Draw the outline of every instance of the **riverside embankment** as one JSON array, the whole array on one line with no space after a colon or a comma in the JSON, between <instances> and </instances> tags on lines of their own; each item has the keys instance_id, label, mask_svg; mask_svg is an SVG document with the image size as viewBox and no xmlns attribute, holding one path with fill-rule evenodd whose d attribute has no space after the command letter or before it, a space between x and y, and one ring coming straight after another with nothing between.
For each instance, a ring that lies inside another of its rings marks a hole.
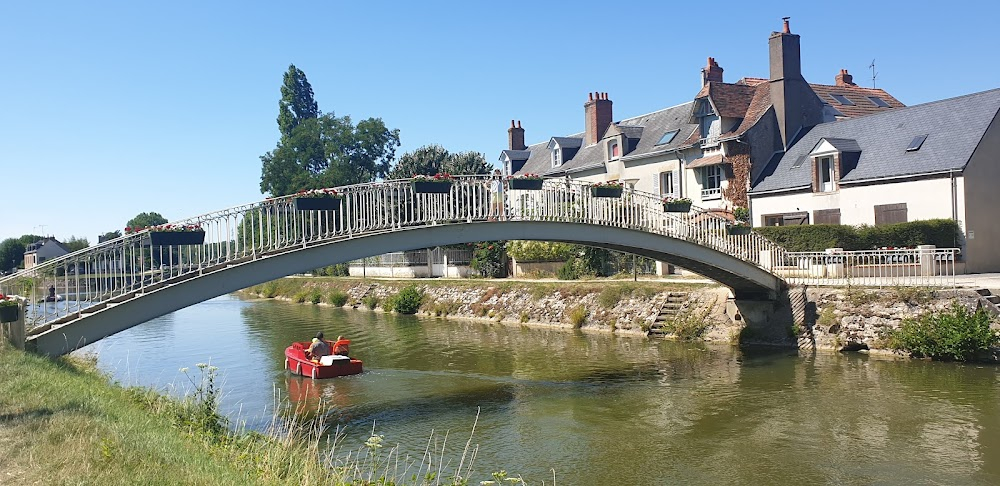
<instances>
[{"instance_id":1,"label":"riverside embankment","mask_svg":"<svg viewBox=\"0 0 1000 486\"><path fill-rule=\"evenodd\" d=\"M488 320L499 324L553 327L586 331L632 334L654 334L676 339L697 339L712 342L765 344L833 351L865 350L893 354L887 347L887 335L905 320L949 308L954 301L974 310L979 296L972 290L938 290L912 287L874 288L793 287L786 297L777 302L766 333L748 327L725 287L682 280L630 281L600 280L584 281L440 279L369 279L314 277L291 277L246 289L244 293L259 297L284 299L305 304L329 305L339 303L361 310L384 311L386 302L404 287L415 286L423 293L418 314L448 318Z\"/></svg>"}]
</instances>

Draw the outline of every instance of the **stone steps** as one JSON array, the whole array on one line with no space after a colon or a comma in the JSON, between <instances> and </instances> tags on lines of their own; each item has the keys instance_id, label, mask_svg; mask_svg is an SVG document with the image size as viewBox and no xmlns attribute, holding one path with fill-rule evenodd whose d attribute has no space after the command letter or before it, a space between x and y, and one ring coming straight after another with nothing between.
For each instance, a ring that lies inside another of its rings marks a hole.
<instances>
[{"instance_id":1,"label":"stone steps","mask_svg":"<svg viewBox=\"0 0 1000 486\"><path fill-rule=\"evenodd\" d=\"M986 310L991 316L995 317L1000 316L1000 296L996 295L989 289L983 288L975 290L979 296L978 307Z\"/></svg>"},{"instance_id":2,"label":"stone steps","mask_svg":"<svg viewBox=\"0 0 1000 486\"><path fill-rule=\"evenodd\" d=\"M688 297L688 293L684 292L670 292L666 297L663 302L647 333L648 336L662 336L666 334L663 328L666 322L672 321L684 307Z\"/></svg>"}]
</instances>

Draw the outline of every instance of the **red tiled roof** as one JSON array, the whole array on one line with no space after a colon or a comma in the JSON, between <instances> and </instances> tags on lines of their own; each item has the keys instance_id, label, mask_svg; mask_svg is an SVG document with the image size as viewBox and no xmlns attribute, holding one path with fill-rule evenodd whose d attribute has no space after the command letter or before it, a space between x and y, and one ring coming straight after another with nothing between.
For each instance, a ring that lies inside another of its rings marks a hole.
<instances>
[{"instance_id":1,"label":"red tiled roof","mask_svg":"<svg viewBox=\"0 0 1000 486\"><path fill-rule=\"evenodd\" d=\"M813 90L820 98L824 102L837 109L847 117L851 118L886 111L892 109L906 106L882 89L866 88L854 85L836 86L828 85L810 84ZM878 106L868 98L869 96L878 97L885 101L890 106L887 108ZM844 105L830 95L834 94L842 95L855 104L853 105Z\"/></svg>"},{"instance_id":2,"label":"red tiled roof","mask_svg":"<svg viewBox=\"0 0 1000 486\"><path fill-rule=\"evenodd\" d=\"M714 82L709 82L702 89L696 99L707 95L711 98L718 115L722 117L737 118L743 118L751 101L754 91L753 87L745 85Z\"/></svg>"}]
</instances>

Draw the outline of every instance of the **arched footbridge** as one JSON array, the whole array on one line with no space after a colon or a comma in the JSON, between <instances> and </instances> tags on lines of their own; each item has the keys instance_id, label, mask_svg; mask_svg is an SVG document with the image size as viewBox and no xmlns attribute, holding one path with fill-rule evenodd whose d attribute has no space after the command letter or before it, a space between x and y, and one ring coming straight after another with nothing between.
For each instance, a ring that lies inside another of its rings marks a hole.
<instances>
[{"instance_id":1,"label":"arched footbridge","mask_svg":"<svg viewBox=\"0 0 1000 486\"><path fill-rule=\"evenodd\" d=\"M730 235L727 220L695 208L688 212L666 212L659 196L626 189L620 194L601 198L589 184L562 180L545 180L539 189L515 189L486 177L456 177L452 182L419 184L407 179L336 188L337 198L281 197L218 211L175 223L175 227L198 227L197 231L156 232L147 229L93 246L0 279L0 293L24 296L29 303L24 317L28 331L26 347L48 355L60 355L172 311L247 287L316 268L385 253L461 243L497 240L531 240L569 242L629 252L683 267L731 287L738 299L773 300L785 283L769 271L770 262L782 261L785 250L757 234ZM195 242L175 240L194 237Z\"/></svg>"}]
</instances>

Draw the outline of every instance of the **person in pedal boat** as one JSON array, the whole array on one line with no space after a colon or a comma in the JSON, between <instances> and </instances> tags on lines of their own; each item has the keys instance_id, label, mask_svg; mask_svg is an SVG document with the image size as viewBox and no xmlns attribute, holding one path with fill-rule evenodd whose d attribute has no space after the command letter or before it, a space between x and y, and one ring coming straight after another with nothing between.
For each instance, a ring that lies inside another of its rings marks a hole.
<instances>
[{"instance_id":1,"label":"person in pedal boat","mask_svg":"<svg viewBox=\"0 0 1000 486\"><path fill-rule=\"evenodd\" d=\"M341 334L337 339L333 346L332 352L334 355L349 356L349 345L350 341L345 339Z\"/></svg>"},{"instance_id":2,"label":"person in pedal boat","mask_svg":"<svg viewBox=\"0 0 1000 486\"><path fill-rule=\"evenodd\" d=\"M308 357L313 360L317 361L324 356L331 355L331 350L330 345L323 339L324 335L322 331L319 331L313 339L308 351Z\"/></svg>"}]
</instances>

